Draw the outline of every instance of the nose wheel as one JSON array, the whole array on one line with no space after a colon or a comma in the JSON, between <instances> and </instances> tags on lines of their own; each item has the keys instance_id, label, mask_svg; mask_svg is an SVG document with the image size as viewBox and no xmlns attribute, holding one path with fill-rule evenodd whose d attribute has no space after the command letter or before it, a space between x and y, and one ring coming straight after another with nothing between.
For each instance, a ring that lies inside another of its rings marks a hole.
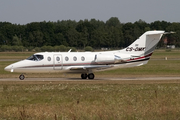
<instances>
[{"instance_id":1,"label":"nose wheel","mask_svg":"<svg viewBox=\"0 0 180 120\"><path fill-rule=\"evenodd\" d=\"M25 77L22 73L19 77L20 80L24 80Z\"/></svg>"}]
</instances>

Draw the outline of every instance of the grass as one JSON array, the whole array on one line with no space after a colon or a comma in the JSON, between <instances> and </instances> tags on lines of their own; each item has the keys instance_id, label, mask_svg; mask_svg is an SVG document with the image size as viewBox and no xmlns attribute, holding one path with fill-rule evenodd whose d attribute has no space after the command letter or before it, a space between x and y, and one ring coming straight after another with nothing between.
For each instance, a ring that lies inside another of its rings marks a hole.
<instances>
[{"instance_id":1,"label":"grass","mask_svg":"<svg viewBox=\"0 0 180 120\"><path fill-rule=\"evenodd\" d=\"M15 82L10 84L5 82L0 84L1 91L0 100L0 113L1 119L62 119L77 119L81 120L88 119L107 120L112 119L125 119L129 120L134 119L134 120L139 119L155 120L164 119L180 119L180 81L171 81L171 83L167 83L167 80L160 83L149 81L144 82L140 81L101 81L85 82L79 81L81 82L60 81L62 82L47 82L37 83L19 82Z\"/></svg>"},{"instance_id":2,"label":"grass","mask_svg":"<svg viewBox=\"0 0 180 120\"><path fill-rule=\"evenodd\" d=\"M173 50L169 51L161 50L156 50L153 54L151 58L152 59L165 59L166 56L168 59L180 59L180 50Z\"/></svg>"}]
</instances>

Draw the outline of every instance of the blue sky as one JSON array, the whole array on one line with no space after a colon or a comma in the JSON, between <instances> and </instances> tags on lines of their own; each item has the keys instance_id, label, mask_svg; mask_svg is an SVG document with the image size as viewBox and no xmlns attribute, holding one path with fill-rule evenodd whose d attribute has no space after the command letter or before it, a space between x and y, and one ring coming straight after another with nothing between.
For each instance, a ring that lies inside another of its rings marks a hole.
<instances>
[{"instance_id":1,"label":"blue sky","mask_svg":"<svg viewBox=\"0 0 180 120\"><path fill-rule=\"evenodd\" d=\"M3 22L5 21L18 24L26 24L32 22L48 21L67 20L74 20L78 21L80 20L89 19L89 20L93 18L99 20L106 21L112 17L118 17L121 23L133 22L132 23L141 19L149 23L159 20L159 21L176 22L180 22L180 0L2 0L0 4L0 21Z\"/></svg>"}]
</instances>

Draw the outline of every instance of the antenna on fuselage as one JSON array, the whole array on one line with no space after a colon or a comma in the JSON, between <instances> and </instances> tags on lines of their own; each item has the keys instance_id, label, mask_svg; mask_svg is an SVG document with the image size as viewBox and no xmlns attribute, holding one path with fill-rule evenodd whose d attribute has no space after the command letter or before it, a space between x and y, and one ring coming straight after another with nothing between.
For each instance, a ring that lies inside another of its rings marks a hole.
<instances>
[{"instance_id":1,"label":"antenna on fuselage","mask_svg":"<svg viewBox=\"0 0 180 120\"><path fill-rule=\"evenodd\" d=\"M67 52L71 52L72 49L71 49Z\"/></svg>"}]
</instances>

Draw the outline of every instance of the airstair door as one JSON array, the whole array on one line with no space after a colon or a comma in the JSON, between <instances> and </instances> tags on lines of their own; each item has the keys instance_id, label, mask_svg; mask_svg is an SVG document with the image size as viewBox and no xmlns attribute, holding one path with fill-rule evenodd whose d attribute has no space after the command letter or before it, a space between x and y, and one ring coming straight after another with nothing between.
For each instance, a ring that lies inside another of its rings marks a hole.
<instances>
[{"instance_id":1,"label":"airstair door","mask_svg":"<svg viewBox=\"0 0 180 120\"><path fill-rule=\"evenodd\" d=\"M58 54L57 54L53 56L53 66L54 70L61 70L63 67L63 62L62 55Z\"/></svg>"}]
</instances>

